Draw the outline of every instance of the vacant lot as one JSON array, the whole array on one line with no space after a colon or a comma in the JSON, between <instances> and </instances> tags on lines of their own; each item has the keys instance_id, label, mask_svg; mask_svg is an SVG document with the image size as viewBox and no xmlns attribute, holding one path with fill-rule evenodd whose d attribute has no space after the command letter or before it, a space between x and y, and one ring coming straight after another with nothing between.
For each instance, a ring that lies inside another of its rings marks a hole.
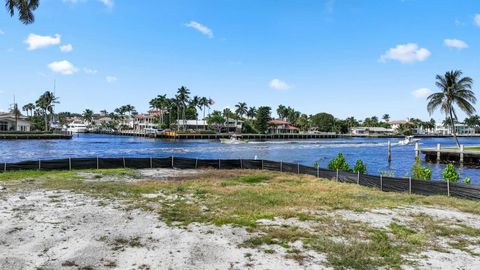
<instances>
[{"instance_id":1,"label":"vacant lot","mask_svg":"<svg viewBox=\"0 0 480 270\"><path fill-rule=\"evenodd\" d=\"M256 171L176 170L165 169L151 170L120 170L61 171L28 171L0 174L0 269L257 269L372 269L376 268L433 269L476 269L480 262L480 202L463 200L439 196L427 197L396 193L386 193L356 185L337 183L308 176Z\"/></svg>"}]
</instances>

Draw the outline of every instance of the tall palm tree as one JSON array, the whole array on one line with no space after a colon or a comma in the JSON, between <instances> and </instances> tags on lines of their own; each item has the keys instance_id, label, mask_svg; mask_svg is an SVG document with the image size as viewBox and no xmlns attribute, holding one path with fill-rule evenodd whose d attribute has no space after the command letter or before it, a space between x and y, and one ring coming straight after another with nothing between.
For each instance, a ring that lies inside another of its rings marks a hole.
<instances>
[{"instance_id":1,"label":"tall palm tree","mask_svg":"<svg viewBox=\"0 0 480 270\"><path fill-rule=\"evenodd\" d=\"M235 105L236 110L235 111L235 115L236 113L237 117L243 118L243 116L247 113L248 109L247 104L244 102L239 102L239 103Z\"/></svg>"},{"instance_id":2,"label":"tall palm tree","mask_svg":"<svg viewBox=\"0 0 480 270\"><path fill-rule=\"evenodd\" d=\"M9 13L12 18L15 14L15 11L17 11L19 18L20 21L25 24L29 24L33 23L35 18L34 17L33 12L39 5L39 0L6 0L6 4L5 5Z\"/></svg>"},{"instance_id":3,"label":"tall palm tree","mask_svg":"<svg viewBox=\"0 0 480 270\"><path fill-rule=\"evenodd\" d=\"M53 115L54 111L54 104L58 104L58 97L55 96L53 92L47 91L43 94L42 94L36 102L36 107L40 109L44 116L45 126L45 131L49 131L49 121L48 114Z\"/></svg>"},{"instance_id":4,"label":"tall palm tree","mask_svg":"<svg viewBox=\"0 0 480 270\"><path fill-rule=\"evenodd\" d=\"M190 106L191 106L195 109L196 117L195 116L196 122L196 127L198 130L198 116L197 109L200 110L202 108L201 99L199 96L194 96L191 101Z\"/></svg>"},{"instance_id":5,"label":"tall palm tree","mask_svg":"<svg viewBox=\"0 0 480 270\"><path fill-rule=\"evenodd\" d=\"M465 113L469 116L475 113L476 111L473 105L476 103L476 98L474 93L472 90L472 86L473 80L469 77L462 77L463 73L459 70L447 71L444 76L436 75L436 85L441 91L432 94L427 98L428 102L427 109L430 115L437 109L440 109L442 113L444 113L446 117L449 117L450 127L458 148L460 145L455 130L455 122L458 118L454 106L456 105Z\"/></svg>"},{"instance_id":6,"label":"tall palm tree","mask_svg":"<svg viewBox=\"0 0 480 270\"><path fill-rule=\"evenodd\" d=\"M200 103L203 109L202 108L203 112L203 119L205 119L205 114L207 106L209 109L210 107L210 103L208 98L206 97L201 97L200 99Z\"/></svg>"},{"instance_id":7,"label":"tall palm tree","mask_svg":"<svg viewBox=\"0 0 480 270\"><path fill-rule=\"evenodd\" d=\"M32 116L33 114L33 110L35 109L35 105L33 103L29 103L25 105L21 109L27 113L27 116ZM30 111L30 115L29 113Z\"/></svg>"},{"instance_id":8,"label":"tall palm tree","mask_svg":"<svg viewBox=\"0 0 480 270\"><path fill-rule=\"evenodd\" d=\"M179 104L182 109L182 121L183 129L185 129L185 114L187 103L188 103L190 99L189 94L190 96L190 90L184 86L180 86L182 87L178 88L177 95L177 97L176 95Z\"/></svg>"},{"instance_id":9,"label":"tall palm tree","mask_svg":"<svg viewBox=\"0 0 480 270\"><path fill-rule=\"evenodd\" d=\"M249 119L253 119L255 116L257 111L256 107L250 107L247 112L246 114Z\"/></svg>"},{"instance_id":10,"label":"tall palm tree","mask_svg":"<svg viewBox=\"0 0 480 270\"><path fill-rule=\"evenodd\" d=\"M91 123L93 119L93 111L89 109L85 109L85 110L82 115L83 119L88 122Z\"/></svg>"}]
</instances>

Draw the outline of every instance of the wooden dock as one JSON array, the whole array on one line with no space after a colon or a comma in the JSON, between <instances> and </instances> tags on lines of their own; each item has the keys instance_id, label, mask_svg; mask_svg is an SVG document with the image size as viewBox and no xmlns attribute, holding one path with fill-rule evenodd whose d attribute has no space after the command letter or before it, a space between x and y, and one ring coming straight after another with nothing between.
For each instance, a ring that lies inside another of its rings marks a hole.
<instances>
[{"instance_id":1,"label":"wooden dock","mask_svg":"<svg viewBox=\"0 0 480 270\"><path fill-rule=\"evenodd\" d=\"M439 143L436 148L429 148L419 149L419 153L420 152L425 155L425 160L429 162L454 163L459 163L473 165L480 165L480 150L471 150L467 149L462 145L458 148L448 147L450 148L441 148Z\"/></svg>"}]
</instances>

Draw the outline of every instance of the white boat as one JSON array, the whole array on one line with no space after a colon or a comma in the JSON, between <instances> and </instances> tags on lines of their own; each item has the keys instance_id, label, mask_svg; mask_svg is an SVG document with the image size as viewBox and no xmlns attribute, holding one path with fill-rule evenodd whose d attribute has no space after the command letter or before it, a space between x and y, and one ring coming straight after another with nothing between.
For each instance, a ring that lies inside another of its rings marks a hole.
<instances>
[{"instance_id":1,"label":"white boat","mask_svg":"<svg viewBox=\"0 0 480 270\"><path fill-rule=\"evenodd\" d=\"M404 139L399 141L398 144L401 145L411 145L415 144L415 143L420 141L420 139L413 138L415 137L413 136L406 136Z\"/></svg>"},{"instance_id":2,"label":"white boat","mask_svg":"<svg viewBox=\"0 0 480 270\"><path fill-rule=\"evenodd\" d=\"M88 129L84 122L78 121L74 121L68 125L66 130L69 132L76 133L85 133L89 130Z\"/></svg>"},{"instance_id":3,"label":"white boat","mask_svg":"<svg viewBox=\"0 0 480 270\"><path fill-rule=\"evenodd\" d=\"M220 139L221 143L226 144L243 144L248 142L246 140L242 140L239 136L235 135L232 135L230 138L226 139Z\"/></svg>"}]
</instances>

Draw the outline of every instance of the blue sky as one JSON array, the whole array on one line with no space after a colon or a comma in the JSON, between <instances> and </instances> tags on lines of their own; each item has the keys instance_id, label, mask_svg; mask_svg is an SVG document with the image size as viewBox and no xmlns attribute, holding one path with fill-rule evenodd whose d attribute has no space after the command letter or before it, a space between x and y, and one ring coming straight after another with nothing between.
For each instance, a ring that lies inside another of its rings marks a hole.
<instances>
[{"instance_id":1,"label":"blue sky","mask_svg":"<svg viewBox=\"0 0 480 270\"><path fill-rule=\"evenodd\" d=\"M383 0L323 0L300 1L278 0L143 1L113 0L42 0L34 24L26 26L9 16L4 8L0 8L0 109L6 110L15 95L20 105L34 101L44 90L52 90L55 79L61 103L56 111L111 110L121 105L132 104L140 111L148 110L148 101L158 94L173 95L179 86L185 85L196 95L211 97L216 101L214 108L232 107L240 100L251 106L268 105L275 108L280 104L289 105L305 113L329 112L340 118L351 116L361 118L388 113L395 119L410 117L429 118L424 95L435 89L434 76L451 69L460 69L473 78L475 91L480 89L480 14L480 2L468 0ZM435 119L442 119L441 114L434 114Z\"/></svg>"}]
</instances>

